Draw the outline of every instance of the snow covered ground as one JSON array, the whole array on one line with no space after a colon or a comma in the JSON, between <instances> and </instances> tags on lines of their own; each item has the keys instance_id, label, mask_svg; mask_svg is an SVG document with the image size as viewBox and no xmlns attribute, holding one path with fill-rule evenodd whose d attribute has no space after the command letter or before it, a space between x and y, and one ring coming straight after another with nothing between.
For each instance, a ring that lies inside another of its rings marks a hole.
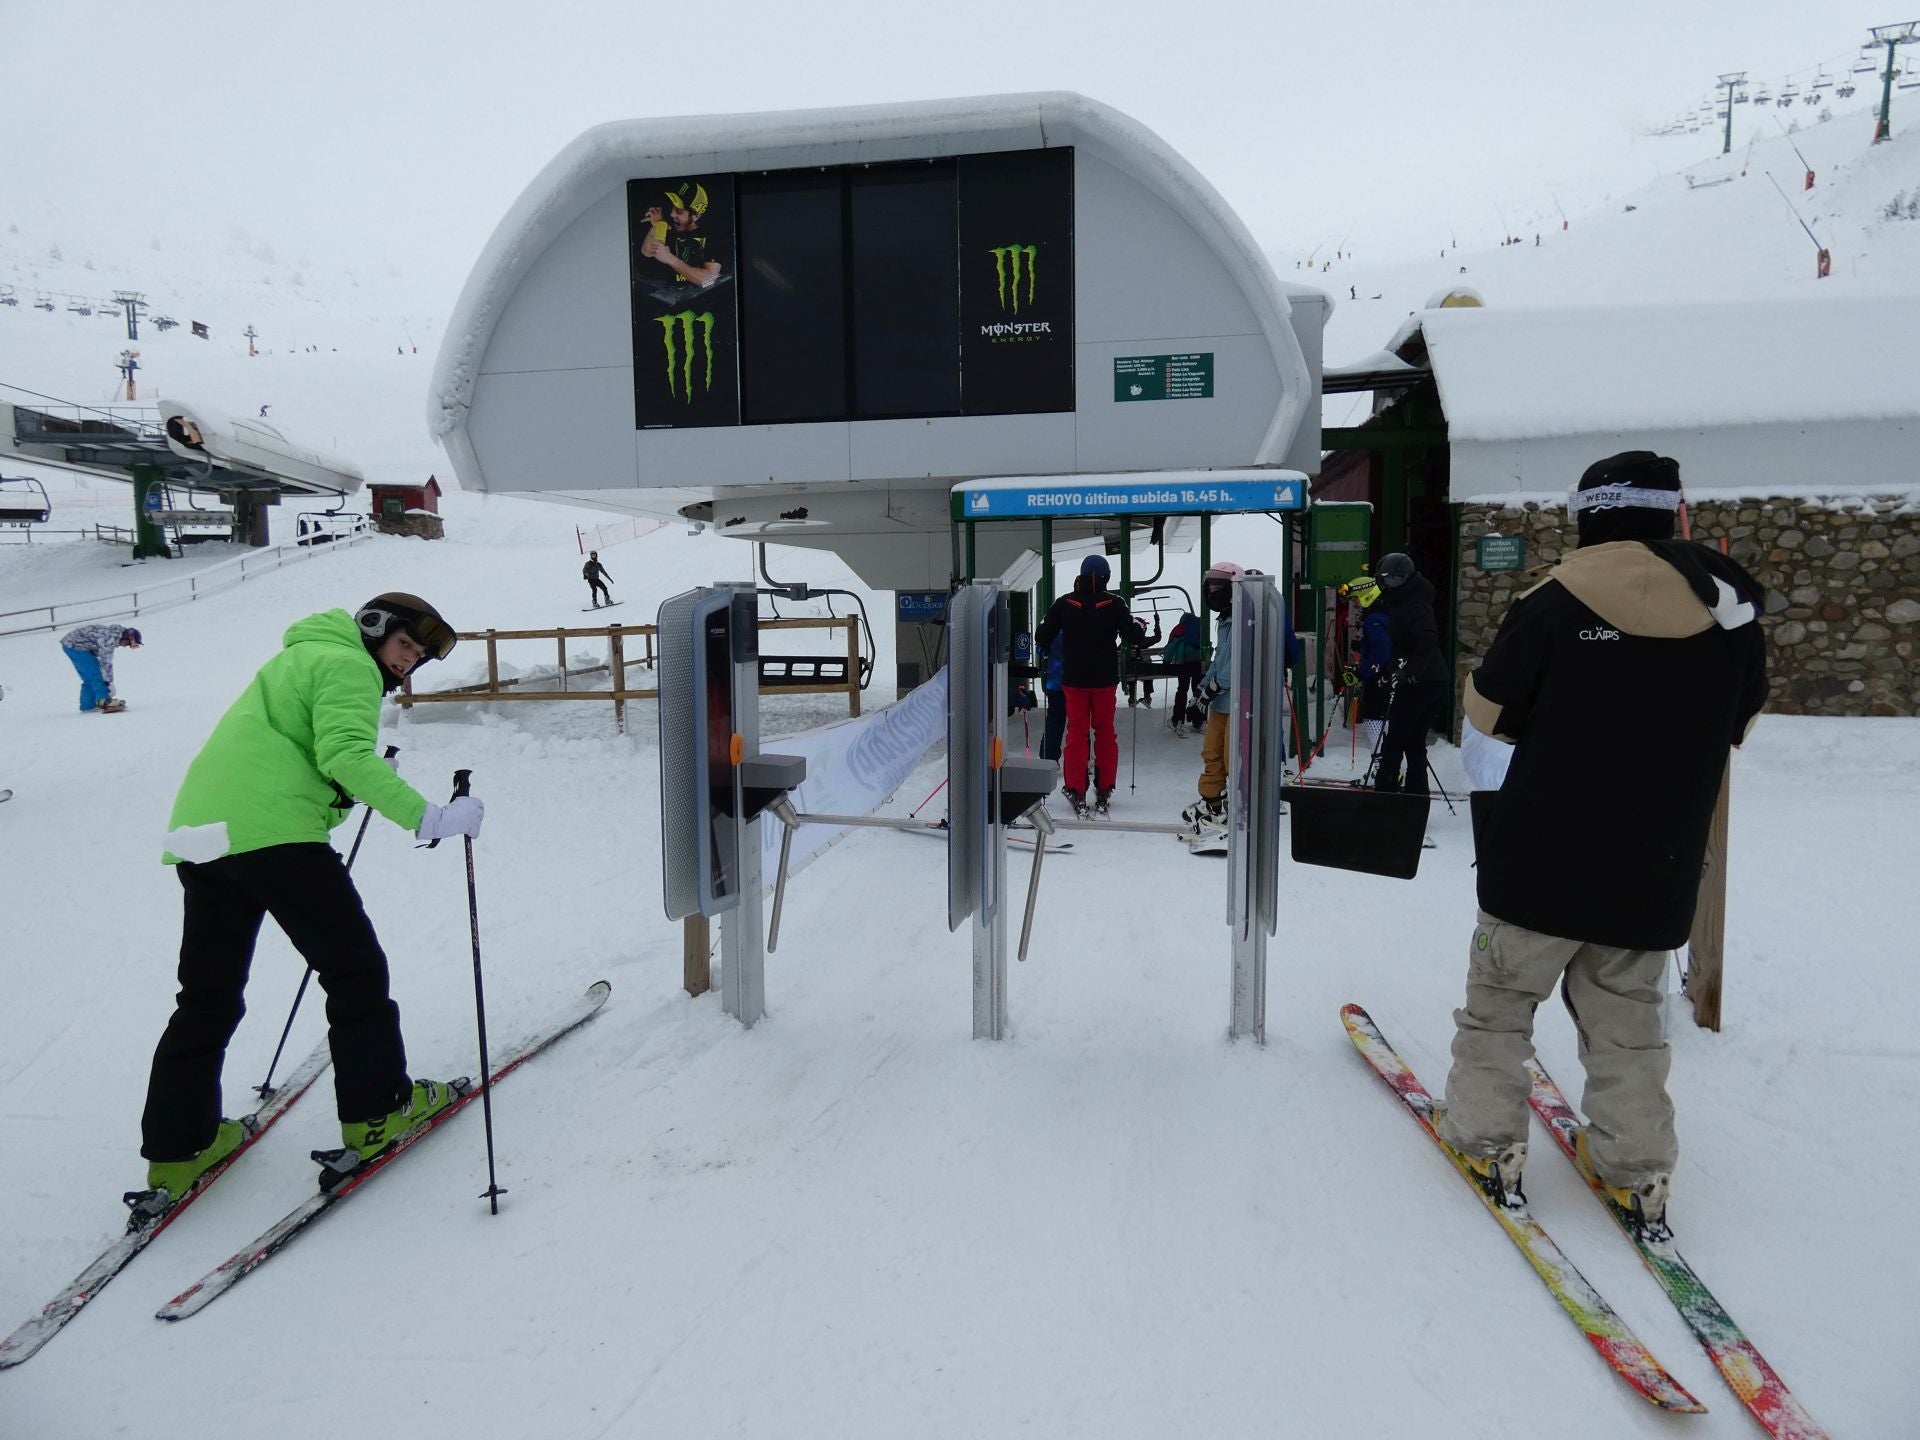
<instances>
[{"instance_id":1,"label":"snow covered ground","mask_svg":"<svg viewBox=\"0 0 1920 1440\"><path fill-rule=\"evenodd\" d=\"M1437 848L1408 883L1288 866L1270 967L1267 1046L1228 1045L1224 867L1155 837L1089 834L1046 866L1032 955L1010 978L1011 1039L972 1042L968 942L944 930L944 854L933 842L858 830L795 878L768 980L769 1017L749 1033L680 988L680 933L660 912L655 736L645 711L624 738L600 705L428 711L389 727L405 774L434 798L465 767L489 810L475 862L495 1047L597 977L615 987L603 1015L496 1093L503 1210L489 1218L479 1120L459 1120L201 1317L164 1327L151 1312L307 1193L310 1149L338 1144L324 1084L34 1361L0 1378L0 1434L84 1439L167 1427L222 1437L337 1435L344 1408L394 1435L1321 1436L1746 1436L1757 1432L1575 1173L1540 1142L1527 1182L1539 1218L1711 1415L1661 1417L1610 1375L1343 1036L1338 1006L1361 1001L1430 1086L1442 1081L1474 915L1467 819L1436 808ZM1683 1153L1672 1210L1686 1253L1810 1409L1837 1437L1908 1436L1920 1411L1920 1266L1907 1213L1920 1162L1889 1109L1917 1055L1911 863L1920 790L1920 724L1769 717L1735 760L1725 1033L1672 1019ZM170 1006L179 894L157 854L174 788L208 729L295 618L395 587L430 595L462 628L584 624L573 511L452 494L444 543L381 537L140 620L150 645L118 662L126 715L76 715L76 682L52 635L0 638L0 911L8 918L0 1031L0 1329L26 1317L119 1228L118 1193L141 1182L137 1124L148 1058ZM248 357L228 340L154 344L154 381L238 409L256 403L384 480L440 465L418 429L428 356L392 355L386 321L337 284L318 306L343 348ZM415 1070L445 1076L474 1067L470 955L459 849L424 850L376 819L355 873L390 956ZM1522 298L1612 300L1646 257L1619 227L1646 221L1686 235L1760 296L1795 283L1744 212L1695 226L1699 206L1753 190L1659 181L1629 214L1577 218L1566 237L1459 262L1533 276ZM27 308L0 312L0 380L84 401L124 339ZM673 527L604 552L630 621L689 585L748 573L745 547ZM0 548L0 610L131 587L124 551L78 544ZM1191 795L1198 741L1170 736L1161 709L1123 714L1120 814L1165 818ZM299 960L269 928L226 1076L230 1110L261 1076L299 977ZM1376 347L1437 278L1414 268L1376 276L1378 327L1343 303L1333 361ZM186 279L264 330L304 313L208 268ZM1275 526L1255 519L1222 527L1215 555L1272 565ZM1542 1059L1577 1093L1571 1025L1550 1005L1539 1022ZM769 737L832 721L831 699L768 703ZM788 551L774 570L862 589L830 559ZM939 782L936 753L891 802L903 813ZM126 494L102 483L56 497L72 513ZM300 1055L323 1031L311 1000L289 1046ZM472 646L427 680L470 676ZM882 625L879 676L892 676L891 625Z\"/></svg>"}]
</instances>

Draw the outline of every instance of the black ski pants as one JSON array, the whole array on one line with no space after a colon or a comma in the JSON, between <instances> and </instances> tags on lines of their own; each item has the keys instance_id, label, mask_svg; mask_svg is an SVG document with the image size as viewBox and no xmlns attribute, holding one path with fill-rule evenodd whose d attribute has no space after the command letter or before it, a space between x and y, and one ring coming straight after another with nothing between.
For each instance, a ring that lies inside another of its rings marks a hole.
<instances>
[{"instance_id":1,"label":"black ski pants","mask_svg":"<svg viewBox=\"0 0 1920 1440\"><path fill-rule=\"evenodd\" d=\"M1429 793L1426 753L1428 738L1445 697L1445 680L1443 675L1410 683L1403 681L1395 687L1387 715L1385 733L1381 743L1375 779L1375 789L1425 795Z\"/></svg>"},{"instance_id":2,"label":"black ski pants","mask_svg":"<svg viewBox=\"0 0 1920 1440\"><path fill-rule=\"evenodd\" d=\"M185 896L177 1005L155 1052L142 1124L142 1157L160 1162L188 1158L212 1142L221 1116L221 1074L227 1046L245 1011L244 993L260 925L269 913L312 968L325 994L340 1119L361 1121L385 1115L402 1103L410 1087L397 1007L388 994L388 963L345 867L332 846L318 842L281 845L176 868Z\"/></svg>"}]
</instances>

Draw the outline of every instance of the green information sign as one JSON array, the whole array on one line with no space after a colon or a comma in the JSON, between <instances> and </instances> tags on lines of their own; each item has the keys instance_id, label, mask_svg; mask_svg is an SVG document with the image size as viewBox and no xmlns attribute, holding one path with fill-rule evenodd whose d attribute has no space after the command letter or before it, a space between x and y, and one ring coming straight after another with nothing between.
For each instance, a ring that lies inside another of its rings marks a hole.
<instances>
[{"instance_id":1,"label":"green information sign","mask_svg":"<svg viewBox=\"0 0 1920 1440\"><path fill-rule=\"evenodd\" d=\"M1525 568L1525 541L1523 536L1484 535L1477 538L1476 566L1483 572L1519 571Z\"/></svg>"},{"instance_id":2,"label":"green information sign","mask_svg":"<svg viewBox=\"0 0 1920 1440\"><path fill-rule=\"evenodd\" d=\"M1114 359L1114 398L1116 402L1199 398L1211 398L1214 394L1214 353L1204 352L1172 355L1120 357Z\"/></svg>"}]
</instances>

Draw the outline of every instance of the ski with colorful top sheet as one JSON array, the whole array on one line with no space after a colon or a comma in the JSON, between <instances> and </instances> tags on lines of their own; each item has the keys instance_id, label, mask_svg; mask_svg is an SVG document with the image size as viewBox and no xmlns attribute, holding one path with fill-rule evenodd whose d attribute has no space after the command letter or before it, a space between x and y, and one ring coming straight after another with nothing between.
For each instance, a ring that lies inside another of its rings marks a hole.
<instances>
[{"instance_id":1,"label":"ski with colorful top sheet","mask_svg":"<svg viewBox=\"0 0 1920 1440\"><path fill-rule=\"evenodd\" d=\"M1680 1413L1704 1413L1705 1407L1674 1379L1524 1208L1500 1205L1483 1191L1457 1153L1441 1141L1431 1122L1434 1101L1402 1058L1397 1054L1362 1007L1350 1004L1342 1008L1342 1017L1351 1041L1468 1181L1590 1344L1622 1379L1659 1408Z\"/></svg>"},{"instance_id":2,"label":"ski with colorful top sheet","mask_svg":"<svg viewBox=\"0 0 1920 1440\"><path fill-rule=\"evenodd\" d=\"M1656 1239L1640 1234L1630 1214L1615 1203L1597 1179L1579 1166L1574 1140L1583 1122L1557 1085L1538 1063L1528 1062L1532 1077L1531 1105L1565 1155L1574 1162L1598 1198L1640 1251L1642 1258L1732 1390L1768 1434L1779 1440L1828 1440L1827 1433L1818 1425L1680 1254L1672 1238Z\"/></svg>"}]
</instances>

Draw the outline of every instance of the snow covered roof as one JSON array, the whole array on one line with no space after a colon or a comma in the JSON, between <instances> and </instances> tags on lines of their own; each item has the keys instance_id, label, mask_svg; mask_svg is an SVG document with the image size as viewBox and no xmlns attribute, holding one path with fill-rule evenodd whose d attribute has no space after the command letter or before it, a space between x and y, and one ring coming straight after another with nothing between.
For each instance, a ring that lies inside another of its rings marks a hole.
<instances>
[{"instance_id":1,"label":"snow covered roof","mask_svg":"<svg viewBox=\"0 0 1920 1440\"><path fill-rule=\"evenodd\" d=\"M1920 331L1920 296L1880 295L1802 301L1531 309L1464 308L1427 311L1418 318L1454 442L1529 439L1586 434L1920 418L1920 391L1910 362Z\"/></svg>"}]
</instances>

